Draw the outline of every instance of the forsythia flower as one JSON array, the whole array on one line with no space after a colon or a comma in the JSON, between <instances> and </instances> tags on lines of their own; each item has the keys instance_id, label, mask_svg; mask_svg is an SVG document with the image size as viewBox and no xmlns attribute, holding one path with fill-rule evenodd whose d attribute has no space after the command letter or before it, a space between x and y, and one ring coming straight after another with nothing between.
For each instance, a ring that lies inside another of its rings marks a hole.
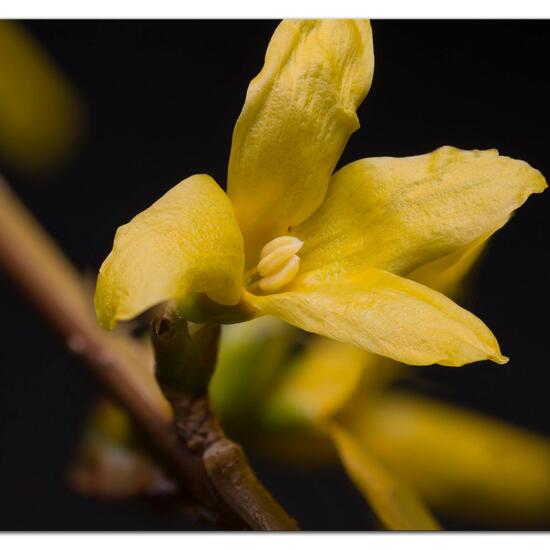
<instances>
[{"instance_id":1,"label":"forsythia flower","mask_svg":"<svg viewBox=\"0 0 550 550\"><path fill-rule=\"evenodd\" d=\"M410 369L335 341L315 337L306 343L304 351L280 369L278 383L272 385L254 411L247 411L246 422L256 426L249 440L264 451L289 462L329 462L331 458L326 439L331 439L344 469L385 527L394 530L435 530L439 524L432 514L445 521L452 520L487 528L546 528L550 511L550 439L503 422L414 392L392 387L392 383L402 377L412 377ZM259 390L241 385L238 399L246 401L247 393ZM220 362L219 369L228 368L223 378L229 378L231 370ZM223 388L213 388L212 396L222 395ZM236 396L233 392L232 401L235 407Z\"/></svg>"},{"instance_id":2,"label":"forsythia flower","mask_svg":"<svg viewBox=\"0 0 550 550\"><path fill-rule=\"evenodd\" d=\"M57 168L74 152L81 141L85 120L84 109L77 95L53 61L21 23L7 20L0 20L0 72L1 76L0 95L0 149L3 159L22 171L36 175L48 170Z\"/></svg>"},{"instance_id":3,"label":"forsythia flower","mask_svg":"<svg viewBox=\"0 0 550 550\"><path fill-rule=\"evenodd\" d=\"M331 20L288 21L280 23L267 49L264 67L251 84L234 131L228 173L227 194L206 174L195 175L181 182L116 233L113 250L101 268L96 293L96 308L100 323L111 329L117 321L131 318L157 303L172 300L184 319L234 322L262 315L274 315L302 329L343 341L406 363L458 365L484 359L505 363L495 338L481 321L441 294L415 281L415 270L453 254L466 254L502 225L530 194L540 192L547 186L541 174L522 161L500 156L496 150L466 151L446 146L428 154L404 158L367 158L352 163L332 174L350 134L359 127L356 110L371 86L374 64L371 28L367 21Z\"/></svg>"},{"instance_id":4,"label":"forsythia flower","mask_svg":"<svg viewBox=\"0 0 550 550\"><path fill-rule=\"evenodd\" d=\"M352 481L363 494L382 525L390 529L426 530L438 528L437 518L485 528L539 528L547 524L550 507L550 440L519 428L415 393L395 388L393 382L417 372L392 361L327 338L309 337L270 316L224 328L216 371L209 387L210 402L227 431L237 440L286 462L326 465L339 458ZM71 481L78 491L104 497L138 496L174 490L134 441L132 426L123 411L102 401L91 417L71 472ZM456 297L463 278L484 249L486 240L468 248L468 253L454 254L432 263L415 272L415 279L434 290ZM127 375L139 385L148 403L158 414L169 420L171 414L152 375L152 358L144 351L131 362L136 368Z\"/></svg>"},{"instance_id":5,"label":"forsythia flower","mask_svg":"<svg viewBox=\"0 0 550 550\"><path fill-rule=\"evenodd\" d=\"M379 520L389 529L424 530L438 528L438 523L431 513L445 520L456 520L481 527L512 528L540 527L547 524L550 511L550 440L500 421L392 386L396 379L413 376L413 370L384 358L332 340L316 337L306 339L298 354L292 344L298 336L283 332L281 326L259 320L224 329L218 366L210 388L211 400L221 419L239 438L287 461L328 462L331 458L330 439L349 477L366 498ZM433 263L416 272L417 279L434 290L457 296L462 280L483 250L485 242L469 248L469 253Z\"/></svg>"},{"instance_id":6,"label":"forsythia flower","mask_svg":"<svg viewBox=\"0 0 550 550\"><path fill-rule=\"evenodd\" d=\"M297 332L272 319L264 318L224 328L218 365L210 389L211 402L224 425L238 440L282 461L325 467L338 458L330 444L331 439L348 474L385 528L418 530L438 528L432 513L444 522L456 521L483 528L546 528L550 511L550 440L511 425L416 393L393 388L391 383L403 376L410 377L417 371L341 343L316 336L305 341L304 350L295 355ZM91 416L70 473L73 486L83 494L112 498L161 494L174 490L138 445L131 423L123 410L102 400ZM170 418L148 366L135 362L137 378L149 381L148 401L160 415ZM449 278L449 273L442 273L441 279Z\"/></svg>"}]
</instances>

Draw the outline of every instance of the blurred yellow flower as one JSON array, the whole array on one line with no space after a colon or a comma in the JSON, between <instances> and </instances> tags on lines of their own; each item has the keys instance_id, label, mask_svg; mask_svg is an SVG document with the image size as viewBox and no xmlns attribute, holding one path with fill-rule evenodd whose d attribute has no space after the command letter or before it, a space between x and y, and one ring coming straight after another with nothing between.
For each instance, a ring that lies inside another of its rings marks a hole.
<instances>
[{"instance_id":1,"label":"blurred yellow flower","mask_svg":"<svg viewBox=\"0 0 550 550\"><path fill-rule=\"evenodd\" d=\"M337 20L308 21L287 20L279 24L268 47L263 69L251 82L241 114L234 129L226 195L209 175L199 174L182 181L151 206L117 231L112 252L101 266L96 293L96 311L101 324L108 328L161 302L173 300L182 317L199 322L234 322L270 314L309 332L318 333L409 364L423 365L436 363L455 366L486 359L505 364L493 334L480 320L441 294L414 280L413 272L452 254L465 254L503 224L531 193L539 193L547 186L541 174L522 161L500 156L495 150L469 152L446 146L428 154L404 158L367 158L352 163L332 174L350 134L360 126L355 111L371 87L374 65L371 27L367 21Z\"/></svg>"},{"instance_id":2,"label":"blurred yellow flower","mask_svg":"<svg viewBox=\"0 0 550 550\"><path fill-rule=\"evenodd\" d=\"M34 175L45 170L55 169L75 151L80 141L84 119L84 110L75 92L54 63L19 22L5 20L0 22L0 153L3 159L20 170Z\"/></svg>"},{"instance_id":3,"label":"blurred yellow flower","mask_svg":"<svg viewBox=\"0 0 550 550\"><path fill-rule=\"evenodd\" d=\"M295 352L295 343L305 336L266 316L243 324L224 327L218 366L210 387L211 404L231 435L248 446L290 464L303 463L318 467L333 464L338 458L382 524L387 529L426 530L451 521L483 528L547 528L550 511L550 440L501 421L393 386L393 382L418 371L335 341L317 337L307 338L302 351ZM175 490L135 442L134 430L123 411L102 401L91 417L70 473L73 486L82 493L111 498L122 498ZM164 415L164 404L149 370L150 403ZM143 378L146 372L136 372L136 377Z\"/></svg>"},{"instance_id":4,"label":"blurred yellow flower","mask_svg":"<svg viewBox=\"0 0 550 550\"><path fill-rule=\"evenodd\" d=\"M270 389L268 398L259 403L255 414L261 417L259 446L288 460L318 462L324 436L330 438L350 478L365 497L384 526L391 529L424 530L438 528L432 512L445 521L449 519L488 528L529 528L547 526L550 512L550 440L500 421L404 390L391 387L395 380L413 375L407 367L338 342L315 337L306 341L305 349L291 360ZM461 256L453 255L424 267L414 275L435 290L457 295L464 277L482 251L485 243L480 243ZM225 376L213 380L213 387L229 375L230 365L220 361L218 368ZM239 395L246 391L257 391L242 385ZM324 461L331 459L324 448ZM218 387L215 395L223 392Z\"/></svg>"},{"instance_id":5,"label":"blurred yellow flower","mask_svg":"<svg viewBox=\"0 0 550 550\"><path fill-rule=\"evenodd\" d=\"M466 525L502 529L527 528L548 528L550 513L550 439L492 418L407 391L391 390L366 402L367 394L358 395L341 414L338 424L360 449L364 449L395 478L415 491L443 522L450 519ZM346 450L340 449L342 460L346 463Z\"/></svg>"}]
</instances>

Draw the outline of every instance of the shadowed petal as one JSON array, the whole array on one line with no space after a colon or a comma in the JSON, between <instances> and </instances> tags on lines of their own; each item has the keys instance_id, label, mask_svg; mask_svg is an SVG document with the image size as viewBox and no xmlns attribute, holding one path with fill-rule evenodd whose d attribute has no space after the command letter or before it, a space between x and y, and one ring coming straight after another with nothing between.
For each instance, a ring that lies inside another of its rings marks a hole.
<instances>
[{"instance_id":1,"label":"shadowed petal","mask_svg":"<svg viewBox=\"0 0 550 550\"><path fill-rule=\"evenodd\" d=\"M418 530L423 531L439 529L439 525L421 500L412 490L383 468L381 464L344 429L335 423L327 423L326 431L332 438L342 461L343 465L351 479L372 507L378 517L386 527L392 530Z\"/></svg>"},{"instance_id":2,"label":"shadowed petal","mask_svg":"<svg viewBox=\"0 0 550 550\"><path fill-rule=\"evenodd\" d=\"M306 342L304 351L295 358L280 379L280 381L264 405L262 414L273 424L283 424L288 419L314 423L327 418L340 409L356 388L361 378L362 373L369 360L369 356L361 349L329 339L316 337Z\"/></svg>"},{"instance_id":3,"label":"shadowed petal","mask_svg":"<svg viewBox=\"0 0 550 550\"><path fill-rule=\"evenodd\" d=\"M545 525L550 511L550 440L510 424L425 397L395 391L367 403L366 396L358 399L342 421L361 446L369 449L377 459L417 490L430 506L450 517L459 518L467 523L482 524L496 528L524 528Z\"/></svg>"}]
</instances>

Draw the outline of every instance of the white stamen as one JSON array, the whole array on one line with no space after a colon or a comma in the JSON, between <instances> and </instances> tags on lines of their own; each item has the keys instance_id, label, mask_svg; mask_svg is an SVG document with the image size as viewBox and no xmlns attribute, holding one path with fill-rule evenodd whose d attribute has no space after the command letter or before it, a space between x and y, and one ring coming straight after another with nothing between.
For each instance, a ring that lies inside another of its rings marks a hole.
<instances>
[{"instance_id":1,"label":"white stamen","mask_svg":"<svg viewBox=\"0 0 550 550\"><path fill-rule=\"evenodd\" d=\"M283 246L299 244L298 251L304 243L295 237L289 236L282 236L274 239L266 244L262 249L260 253L260 259L262 259L268 255L276 249Z\"/></svg>"},{"instance_id":2,"label":"white stamen","mask_svg":"<svg viewBox=\"0 0 550 550\"><path fill-rule=\"evenodd\" d=\"M258 281L258 285L264 292L272 292L282 288L292 281L298 272L300 263L300 258L297 256L293 256L288 261L283 267L283 268L269 276L263 278Z\"/></svg>"},{"instance_id":3,"label":"white stamen","mask_svg":"<svg viewBox=\"0 0 550 550\"><path fill-rule=\"evenodd\" d=\"M256 287L266 292L273 292L279 290L291 282L298 272L300 264L300 259L296 254L302 247L304 243L298 238L289 236L282 236L274 239L265 245L261 251L259 265L251 272L251 278L256 272L261 278L252 283L251 289Z\"/></svg>"},{"instance_id":4,"label":"white stamen","mask_svg":"<svg viewBox=\"0 0 550 550\"><path fill-rule=\"evenodd\" d=\"M303 244L300 240L299 242L279 247L274 250L266 256L262 258L258 265L258 271L262 277L270 275L280 268L302 248Z\"/></svg>"}]
</instances>

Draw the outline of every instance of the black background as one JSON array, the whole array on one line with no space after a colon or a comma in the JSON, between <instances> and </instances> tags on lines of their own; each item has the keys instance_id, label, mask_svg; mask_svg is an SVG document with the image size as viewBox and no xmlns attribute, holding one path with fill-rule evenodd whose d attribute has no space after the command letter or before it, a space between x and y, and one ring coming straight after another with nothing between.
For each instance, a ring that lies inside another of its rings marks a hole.
<instances>
[{"instance_id":1,"label":"black background","mask_svg":"<svg viewBox=\"0 0 550 550\"><path fill-rule=\"evenodd\" d=\"M64 71L87 105L89 125L86 140L74 161L61 172L39 183L0 165L12 185L80 269L96 271L111 246L113 231L183 178L206 171L224 186L232 128L242 105L248 82L259 70L276 21L34 21L25 24ZM527 161L549 177L550 82L548 63L550 55L550 24L544 21L373 21L376 63L373 88L358 112L363 127L353 135L339 165L366 156L420 154L445 144L466 148L498 148L501 153ZM99 503L76 496L66 485L64 470L74 448L84 415L99 390L84 368L67 354L0 274L0 528L12 530L113 529L166 529L195 528L179 514L151 510L146 503ZM462 302L491 327L511 361L505 368L484 364L455 369L425 366L417 383L420 389L550 435L548 340L548 245L546 223L550 212L549 193L532 198L495 237L476 276L471 294ZM363 529L369 517L360 497L340 470L324 474L287 470L256 458L259 475L306 529Z\"/></svg>"}]
</instances>

